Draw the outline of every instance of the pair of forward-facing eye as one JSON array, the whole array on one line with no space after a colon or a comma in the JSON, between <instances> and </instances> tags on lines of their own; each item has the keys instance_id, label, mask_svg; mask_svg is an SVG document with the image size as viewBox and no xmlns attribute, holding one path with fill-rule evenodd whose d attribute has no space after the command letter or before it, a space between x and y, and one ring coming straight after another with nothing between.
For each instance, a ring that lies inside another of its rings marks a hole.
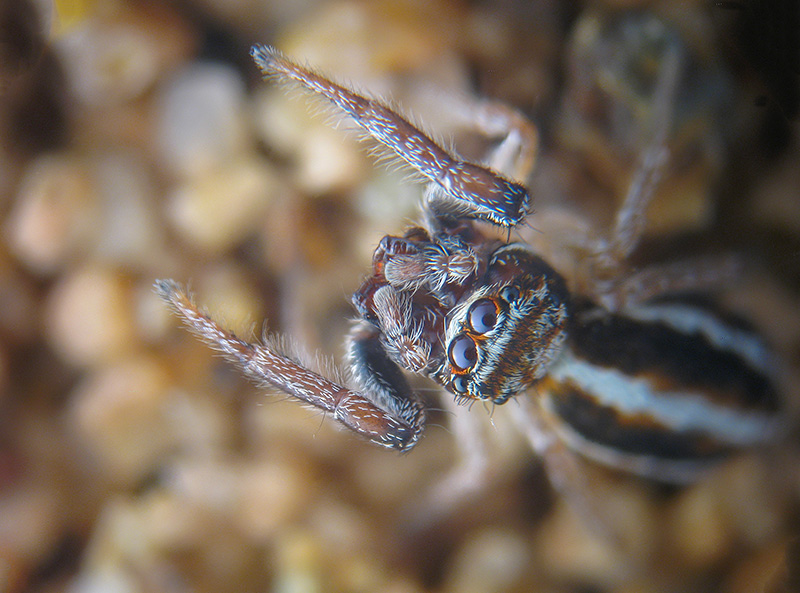
<instances>
[{"instance_id":1,"label":"pair of forward-facing eye","mask_svg":"<svg viewBox=\"0 0 800 593\"><path fill-rule=\"evenodd\" d=\"M496 325L498 312L494 301L487 299L481 299L472 304L467 315L468 330L474 335L481 335L491 330ZM457 371L464 372L471 369L477 360L477 346L470 334L464 333L455 337L450 344L448 356L451 365Z\"/></svg>"},{"instance_id":2,"label":"pair of forward-facing eye","mask_svg":"<svg viewBox=\"0 0 800 593\"><path fill-rule=\"evenodd\" d=\"M482 335L493 329L497 323L498 313L498 305L494 300L487 298L476 300L469 309L467 315L467 322L470 333L474 335ZM467 334L461 334L451 342L448 355L451 365L458 371L464 372L472 368L477 360L477 346L471 336ZM500 297L510 303L519 296L519 291L514 287L506 287L501 293Z\"/></svg>"},{"instance_id":3,"label":"pair of forward-facing eye","mask_svg":"<svg viewBox=\"0 0 800 593\"><path fill-rule=\"evenodd\" d=\"M482 298L473 303L467 313L467 320L468 332L458 335L451 341L448 351L448 358L452 367L458 374L451 384L454 391L458 393L466 392L466 378L464 374L471 370L476 363L478 358L477 345L472 336L485 334L496 326L499 312L499 307L496 300L488 298ZM500 293L500 298L510 303L516 300L519 296L519 289L513 286L507 286Z\"/></svg>"}]
</instances>

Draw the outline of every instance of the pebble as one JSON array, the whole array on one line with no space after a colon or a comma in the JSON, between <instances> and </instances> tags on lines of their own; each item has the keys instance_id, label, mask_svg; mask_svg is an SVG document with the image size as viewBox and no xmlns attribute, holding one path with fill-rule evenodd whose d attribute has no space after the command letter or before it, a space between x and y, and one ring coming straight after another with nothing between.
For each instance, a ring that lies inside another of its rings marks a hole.
<instances>
[{"instance_id":1,"label":"pebble","mask_svg":"<svg viewBox=\"0 0 800 593\"><path fill-rule=\"evenodd\" d=\"M0 331L9 345L20 343L31 343L38 337L39 323L38 295L33 282L17 269L9 253L0 252Z\"/></svg>"},{"instance_id":2,"label":"pebble","mask_svg":"<svg viewBox=\"0 0 800 593\"><path fill-rule=\"evenodd\" d=\"M451 573L444 588L445 591L456 593L479 593L491 590L496 592L515 591L525 573L530 556L530 549L528 543L516 533L506 530L490 528L471 535L468 541L460 548L451 568Z\"/></svg>"},{"instance_id":3,"label":"pebble","mask_svg":"<svg viewBox=\"0 0 800 593\"><path fill-rule=\"evenodd\" d=\"M224 320L224 325L240 337L249 340L258 340L261 336L261 329L264 322L264 303L257 290L253 278L249 277L246 271L240 267L231 265L212 265L199 271L192 281L192 287L197 299L208 311L212 311L215 319Z\"/></svg>"},{"instance_id":4,"label":"pebble","mask_svg":"<svg viewBox=\"0 0 800 593\"><path fill-rule=\"evenodd\" d=\"M239 499L236 511L236 524L251 542L267 542L298 517L305 513L312 502L310 492L309 484L314 485L309 475L302 475L303 466L297 467L285 460L272 461L264 460L249 464L243 468L239 476Z\"/></svg>"},{"instance_id":5,"label":"pebble","mask_svg":"<svg viewBox=\"0 0 800 593\"><path fill-rule=\"evenodd\" d=\"M268 215L271 201L281 187L281 183L269 166L258 158L242 161L236 161L217 169L212 169L177 187L167 198L166 213L175 230L194 248L213 254L224 253L243 241L259 228L261 219Z\"/></svg>"},{"instance_id":6,"label":"pebble","mask_svg":"<svg viewBox=\"0 0 800 593\"><path fill-rule=\"evenodd\" d=\"M158 3L92 2L82 10L69 7L73 13L71 21L56 29L54 44L66 71L72 95L87 109L112 109L138 99L155 85L160 77L187 58L193 45L193 36L183 18L168 6ZM58 6L58 12L63 12L62 7Z\"/></svg>"},{"instance_id":7,"label":"pebble","mask_svg":"<svg viewBox=\"0 0 800 593\"><path fill-rule=\"evenodd\" d=\"M28 165L19 184L15 202L3 228L14 254L31 270L40 274L51 274L87 251L100 224L99 199L96 183L86 162L71 155L61 154L41 157Z\"/></svg>"},{"instance_id":8,"label":"pebble","mask_svg":"<svg viewBox=\"0 0 800 593\"><path fill-rule=\"evenodd\" d=\"M685 565L709 565L720 560L729 551L728 547L731 540L722 502L718 491L702 483L682 494L666 523L670 547L679 554Z\"/></svg>"},{"instance_id":9,"label":"pebble","mask_svg":"<svg viewBox=\"0 0 800 593\"><path fill-rule=\"evenodd\" d=\"M300 528L285 535L282 539L275 561L275 576L271 588L278 593L322 593L325 589L319 569L322 551L317 540L314 535Z\"/></svg>"},{"instance_id":10,"label":"pebble","mask_svg":"<svg viewBox=\"0 0 800 593\"><path fill-rule=\"evenodd\" d=\"M200 305L247 340L260 337L263 320L311 350L339 356L352 311L347 299L368 272L373 250L383 234L401 235L407 223L418 220L422 184L377 162L344 121L336 130L308 97L262 80L246 54L252 41L273 43L293 57L392 102L469 158L480 158L490 143L470 131L470 103L485 97L510 99L541 125L542 141L530 227L514 231L552 244L544 214L549 200L574 205L567 230L599 222L625 190L641 138L631 137L625 92L638 93L636 83L583 111L578 90L596 90L563 68L573 54L593 45L571 37L566 23L639 22L650 9L628 0L577 11L561 2L493 4L410 0L306 0L284 5L254 0L156 2L34 0L42 6L42 36L52 46L33 114L55 101L64 136L43 127L48 144L20 134L0 143L0 380L3 421L0 457L0 589L124 593L147 590L419 593L427 591L662 593L720 584L724 593L757 590L783 555L797 511L798 490L775 488L761 460L743 464L679 493L601 472L588 475L600 509L615 520L632 549L621 551L590 530L559 495L530 500L547 488L545 475L505 421L513 402L494 411L472 406L485 421L491 477L476 497L424 523L434 512L410 515L450 468L454 445L445 410L432 410L423 442L407 457L371 446L338 427L324 414L289 401L274 389L251 386L234 368L181 327L151 289L156 277L188 283ZM651 214L664 226L682 230L706 220L708 190L718 171L718 127L701 111L728 92L680 107L675 181L663 190ZM760 139L750 150L764 152L736 173L747 199L727 194L721 224L736 220L787 276L792 240L777 258L763 237L790 237L798 227L796 206L789 204L798 144L789 143L784 164L773 169ZM784 297L758 286L737 311L757 309L786 352L797 352L796 296ZM719 47L694 46L709 30L694 10L670 21L698 62L719 59ZM595 129L597 110L610 105L619 127ZM434 408L442 406L429 381L414 382ZM9 101L0 100L0 128L16 122ZM793 451L768 462L792 467ZM578 121L558 115L559 105L573 109ZM32 135L51 116L20 129ZM618 75L606 63L588 73ZM725 127L739 134L742 124L730 116ZM698 78L701 91L717 78ZM767 212L748 218L763 202Z\"/></svg>"},{"instance_id":11,"label":"pebble","mask_svg":"<svg viewBox=\"0 0 800 593\"><path fill-rule=\"evenodd\" d=\"M164 167L178 177L190 180L206 172L216 170L227 164L237 165L236 159L244 155L249 147L249 134L246 127L244 95L244 85L239 72L232 67L221 63L197 62L189 65L168 80L160 89L156 102L157 108L157 144Z\"/></svg>"},{"instance_id":12,"label":"pebble","mask_svg":"<svg viewBox=\"0 0 800 593\"><path fill-rule=\"evenodd\" d=\"M167 371L160 362L149 356L135 355L128 359L122 358L105 367L97 369L85 376L72 392L69 415L72 429L88 453L87 464L106 474L108 478L121 485L133 485L154 469L175 441L167 406L170 383Z\"/></svg>"},{"instance_id":13,"label":"pebble","mask_svg":"<svg viewBox=\"0 0 800 593\"><path fill-rule=\"evenodd\" d=\"M290 155L294 161L293 180L305 193L316 195L345 190L355 187L364 177L368 170L356 133L344 131L351 126L345 122L336 129L326 121L329 117L339 118L335 121L347 122L345 118L337 115L330 116L331 111L301 92L297 92L294 96L287 96L285 89L267 87L256 92L253 104L253 126L260 138L271 148L281 154ZM313 112L322 110L322 114L314 116Z\"/></svg>"},{"instance_id":14,"label":"pebble","mask_svg":"<svg viewBox=\"0 0 800 593\"><path fill-rule=\"evenodd\" d=\"M93 160L93 178L97 189L101 219L95 230L95 238L91 254L92 259L134 270L149 270L164 259L164 230L158 221L155 200L156 186L146 165L138 155L121 150L97 155Z\"/></svg>"},{"instance_id":15,"label":"pebble","mask_svg":"<svg viewBox=\"0 0 800 593\"><path fill-rule=\"evenodd\" d=\"M136 331L132 306L130 280L123 274L102 266L85 266L61 277L48 295L44 315L44 327L45 337L57 353L66 361L77 366L89 366L114 361L131 350L136 341Z\"/></svg>"},{"instance_id":16,"label":"pebble","mask_svg":"<svg viewBox=\"0 0 800 593\"><path fill-rule=\"evenodd\" d=\"M48 275L81 258L138 268L153 265L163 252L163 237L159 230L152 198L156 190L144 164L138 157L124 151L110 151L79 157L63 153L44 156L30 164L25 172L5 228L11 248L15 254L31 270L41 275Z\"/></svg>"},{"instance_id":17,"label":"pebble","mask_svg":"<svg viewBox=\"0 0 800 593\"><path fill-rule=\"evenodd\" d=\"M59 505L64 503L55 489L46 489L35 484L25 484L17 488L5 488L0 497L0 540L2 547L0 554L0 583L2 583L4 568L14 569L5 562L12 559L5 554L13 553L18 557L16 561L26 565L35 565L43 559L55 544L65 523Z\"/></svg>"},{"instance_id":18,"label":"pebble","mask_svg":"<svg viewBox=\"0 0 800 593\"><path fill-rule=\"evenodd\" d=\"M557 581L588 584L610 590L631 578L634 567L638 564L636 548L619 548L603 534L595 531L564 500L560 500L551 514L546 519L537 535L539 561L545 571ZM617 519L613 516L604 515L600 520L610 520L613 528ZM624 504L614 505L623 508Z\"/></svg>"},{"instance_id":19,"label":"pebble","mask_svg":"<svg viewBox=\"0 0 800 593\"><path fill-rule=\"evenodd\" d=\"M133 303L132 307L137 333L144 342L151 344L160 343L167 338L174 326L174 318L169 308L165 307L162 299L155 294L151 285L142 284L133 288ZM160 274L165 277L168 274Z\"/></svg>"}]
</instances>

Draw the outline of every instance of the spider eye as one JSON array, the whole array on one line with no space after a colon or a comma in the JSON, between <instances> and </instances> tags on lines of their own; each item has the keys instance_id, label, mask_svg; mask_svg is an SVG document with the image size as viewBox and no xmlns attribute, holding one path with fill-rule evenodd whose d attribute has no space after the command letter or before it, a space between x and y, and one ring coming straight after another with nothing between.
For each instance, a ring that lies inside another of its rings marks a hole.
<instances>
[{"instance_id":1,"label":"spider eye","mask_svg":"<svg viewBox=\"0 0 800 593\"><path fill-rule=\"evenodd\" d=\"M507 286L501 290L500 295L506 302L510 303L518 299L520 295L519 289L515 286Z\"/></svg>"},{"instance_id":2,"label":"spider eye","mask_svg":"<svg viewBox=\"0 0 800 593\"><path fill-rule=\"evenodd\" d=\"M461 334L452 341L449 348L448 357L451 364L457 371L465 371L471 368L477 360L477 348L475 342L467 335Z\"/></svg>"},{"instance_id":3,"label":"spider eye","mask_svg":"<svg viewBox=\"0 0 800 593\"><path fill-rule=\"evenodd\" d=\"M458 375L451 382L450 386L453 392L457 394L462 394L466 393L467 389L467 382L465 377Z\"/></svg>"},{"instance_id":4,"label":"spider eye","mask_svg":"<svg viewBox=\"0 0 800 593\"><path fill-rule=\"evenodd\" d=\"M497 321L497 310L494 302L488 299L481 299L474 303L469 311L468 316L470 328L477 334L483 334L493 329Z\"/></svg>"}]
</instances>

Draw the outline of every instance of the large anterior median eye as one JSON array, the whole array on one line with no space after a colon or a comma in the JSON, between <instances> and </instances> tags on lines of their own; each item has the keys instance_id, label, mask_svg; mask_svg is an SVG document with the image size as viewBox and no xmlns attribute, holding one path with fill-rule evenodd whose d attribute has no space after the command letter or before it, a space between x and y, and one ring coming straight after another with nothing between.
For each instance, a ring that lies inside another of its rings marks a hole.
<instances>
[{"instance_id":1,"label":"large anterior median eye","mask_svg":"<svg viewBox=\"0 0 800 593\"><path fill-rule=\"evenodd\" d=\"M474 365L477 360L477 350L475 342L469 336L462 334L453 339L449 348L448 357L451 364L457 371L464 371L468 370Z\"/></svg>"},{"instance_id":2,"label":"large anterior median eye","mask_svg":"<svg viewBox=\"0 0 800 593\"><path fill-rule=\"evenodd\" d=\"M497 310L494 302L488 299L482 299L475 302L469 309L468 317L470 328L477 334L483 334L491 330L495 325L497 321Z\"/></svg>"}]
</instances>

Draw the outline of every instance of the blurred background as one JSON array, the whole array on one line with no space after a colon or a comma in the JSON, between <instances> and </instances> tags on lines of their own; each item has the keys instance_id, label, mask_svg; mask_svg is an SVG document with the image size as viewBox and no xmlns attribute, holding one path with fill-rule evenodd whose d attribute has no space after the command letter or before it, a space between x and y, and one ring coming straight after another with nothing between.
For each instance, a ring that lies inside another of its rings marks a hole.
<instances>
[{"instance_id":1,"label":"blurred background","mask_svg":"<svg viewBox=\"0 0 800 593\"><path fill-rule=\"evenodd\" d=\"M719 296L730 309L760 327L787 364L786 396L795 400L800 349L800 146L798 142L798 16L793 2L664 3L630 0L600 2L277 0L0 0L0 591L94 593L241 591L397 593L507 591L547 592L788 591L797 578L800 476L796 435L768 450L732 461L692 488L667 488L587 466L600 506L630 541L622 550L591 531L550 488L543 468L502 416L476 405L491 462L483 490L450 509L428 512L429 493L458 460L445 413L434 413L421 444L407 456L384 451L340 430L320 414L253 387L179 326L150 289L156 277L189 282L199 303L243 337L257 339L264 325L338 361L352 311L348 298L369 270L372 251L384 234L398 234L417 217L422 188L402 171L376 164L356 135L336 128L305 99L261 79L248 55L252 43L266 43L343 81L399 104L446 143L476 159L488 148L454 107L487 96L516 106L540 128L540 153L531 184L535 211L557 205L571 221L605 228L626 189L652 125L652 91L664 52L679 50L686 71L675 98L670 165L652 208L642 261L735 251L746 264L746 276ZM538 227L535 213L522 236L547 251L547 229ZM432 384L418 382L423 394L439 407Z\"/></svg>"}]
</instances>

